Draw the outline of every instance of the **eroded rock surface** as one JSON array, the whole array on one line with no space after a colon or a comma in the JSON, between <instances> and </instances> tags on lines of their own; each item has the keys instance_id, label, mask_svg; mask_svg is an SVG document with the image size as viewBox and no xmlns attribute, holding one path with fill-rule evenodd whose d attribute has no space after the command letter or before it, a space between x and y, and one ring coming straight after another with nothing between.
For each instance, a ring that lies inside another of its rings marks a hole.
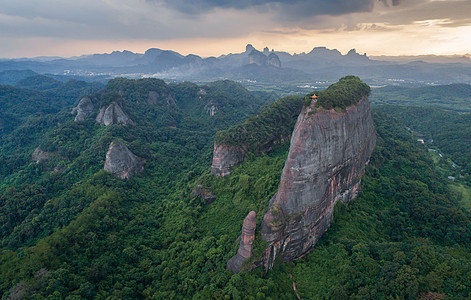
<instances>
[{"instance_id":1,"label":"eroded rock surface","mask_svg":"<svg viewBox=\"0 0 471 300\"><path fill-rule=\"evenodd\" d=\"M376 136L368 100L365 96L356 106L349 106L344 113L339 113L332 110L322 110L316 113L309 113L311 108L305 108L299 116L291 138L291 144L287 160L283 170L279 189L276 195L270 200L269 209L264 217L261 230L262 239L270 243L262 259L265 270L272 268L276 257L281 256L281 262L290 261L309 251L328 228L332 220L334 207L338 200L347 202L356 197L359 190L361 178L365 167L375 146Z\"/></svg>"},{"instance_id":2,"label":"eroded rock surface","mask_svg":"<svg viewBox=\"0 0 471 300\"><path fill-rule=\"evenodd\" d=\"M124 112L118 103L112 102L108 107L102 106L96 118L96 121L101 124L106 126L115 124L122 125L136 125Z\"/></svg>"},{"instance_id":3,"label":"eroded rock surface","mask_svg":"<svg viewBox=\"0 0 471 300\"><path fill-rule=\"evenodd\" d=\"M147 99L147 102L152 105L166 104L167 106L176 105L176 101L174 96L173 94L169 92L167 93L165 92L149 91L149 95Z\"/></svg>"},{"instance_id":4,"label":"eroded rock surface","mask_svg":"<svg viewBox=\"0 0 471 300\"><path fill-rule=\"evenodd\" d=\"M211 173L217 177L221 177L226 176L232 173L231 167L235 166L239 164L244 161L245 157L246 151L240 147L232 145L218 144L215 143L214 146L212 167L211 168Z\"/></svg>"},{"instance_id":5,"label":"eroded rock surface","mask_svg":"<svg viewBox=\"0 0 471 300\"><path fill-rule=\"evenodd\" d=\"M200 184L196 186L191 193L196 196L200 198L205 200L205 204L208 205L212 203L216 200L216 196L203 186L203 185Z\"/></svg>"},{"instance_id":6,"label":"eroded rock surface","mask_svg":"<svg viewBox=\"0 0 471 300\"><path fill-rule=\"evenodd\" d=\"M207 112L209 116L214 116L216 112L218 109L217 105L213 104L215 103L209 102L211 103L206 104L204 108L206 112Z\"/></svg>"},{"instance_id":7,"label":"eroded rock surface","mask_svg":"<svg viewBox=\"0 0 471 300\"><path fill-rule=\"evenodd\" d=\"M76 121L82 121L89 115L90 115L94 108L94 106L90 98L91 97L86 96L82 98L81 99L76 107L74 108L73 109L71 113L76 115L75 120Z\"/></svg>"},{"instance_id":8,"label":"eroded rock surface","mask_svg":"<svg viewBox=\"0 0 471 300\"><path fill-rule=\"evenodd\" d=\"M48 160L55 154L52 152L48 152L41 150L38 146L32 154L31 158L33 162L40 163Z\"/></svg>"},{"instance_id":9,"label":"eroded rock surface","mask_svg":"<svg viewBox=\"0 0 471 300\"><path fill-rule=\"evenodd\" d=\"M256 213L253 211L251 211L244 220L242 228L242 233L240 237L240 245L237 254L230 259L227 264L227 268L233 271L234 273L238 273L242 270L244 262L252 256L252 251L253 243L255 238L256 222Z\"/></svg>"},{"instance_id":10,"label":"eroded rock surface","mask_svg":"<svg viewBox=\"0 0 471 300\"><path fill-rule=\"evenodd\" d=\"M143 160L135 155L121 142L117 141L113 141L110 145L107 153L106 154L106 160L104 166L104 170L112 173L122 179L130 178L144 170L143 164Z\"/></svg>"}]
</instances>

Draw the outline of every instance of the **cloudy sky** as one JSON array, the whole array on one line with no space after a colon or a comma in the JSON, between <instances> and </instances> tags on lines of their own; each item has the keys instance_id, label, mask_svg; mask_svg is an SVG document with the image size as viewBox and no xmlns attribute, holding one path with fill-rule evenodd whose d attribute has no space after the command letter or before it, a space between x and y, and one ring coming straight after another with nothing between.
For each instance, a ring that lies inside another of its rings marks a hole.
<instances>
[{"instance_id":1,"label":"cloudy sky","mask_svg":"<svg viewBox=\"0 0 471 300\"><path fill-rule=\"evenodd\" d=\"M339 49L343 54L353 47L360 53L371 55L463 54L471 52L471 0L465 0L0 0L0 57L66 56L110 52L114 50L128 50L141 53L151 47L174 50L184 54L194 53L203 56L217 56L224 53L244 52L247 42L259 49L267 47L292 53L309 52L313 47L320 46Z\"/></svg>"}]
</instances>

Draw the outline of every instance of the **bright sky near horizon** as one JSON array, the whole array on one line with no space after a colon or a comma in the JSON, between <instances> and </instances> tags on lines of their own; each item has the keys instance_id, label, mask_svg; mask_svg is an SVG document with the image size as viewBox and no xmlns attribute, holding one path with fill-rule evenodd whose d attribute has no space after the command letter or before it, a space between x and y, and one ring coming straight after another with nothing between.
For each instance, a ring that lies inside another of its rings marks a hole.
<instances>
[{"instance_id":1,"label":"bright sky near horizon","mask_svg":"<svg viewBox=\"0 0 471 300\"><path fill-rule=\"evenodd\" d=\"M293 53L308 52L314 47L323 46L345 53L353 47L360 53L371 55L419 55L426 54L447 55L471 53L471 0L217 0L6 0L1 0L0 11L0 58L10 58L44 56L68 56L126 50L142 53L149 48L171 49L186 55L191 53L203 56L218 56L222 54L244 52L246 43L250 43L260 50L267 45L271 49Z\"/></svg>"}]
</instances>

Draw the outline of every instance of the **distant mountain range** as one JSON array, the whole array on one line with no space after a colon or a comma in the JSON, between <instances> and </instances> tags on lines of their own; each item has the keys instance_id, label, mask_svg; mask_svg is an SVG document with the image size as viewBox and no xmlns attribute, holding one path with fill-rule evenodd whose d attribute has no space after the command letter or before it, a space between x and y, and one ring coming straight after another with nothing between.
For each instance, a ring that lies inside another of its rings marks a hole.
<instances>
[{"instance_id":1,"label":"distant mountain range","mask_svg":"<svg viewBox=\"0 0 471 300\"><path fill-rule=\"evenodd\" d=\"M354 48L344 55L337 50L324 47L315 47L309 53L291 54L266 48L261 52L248 43L245 52L204 58L193 54L185 56L174 51L151 48L142 54L129 51L117 51L107 54L96 54L70 58L44 57L0 60L0 71L13 70L31 70L38 73L80 77L81 79L100 76L104 78L123 77L137 78L144 77L157 77L169 80L181 81L185 80L202 81L225 79L274 83L281 82L306 83L318 81L334 81L343 76L351 74L357 75L371 85L380 85L397 84L402 85L462 83L471 83L471 60L469 56L446 56L390 57L382 56L371 58L364 54L358 54Z\"/></svg>"}]
</instances>

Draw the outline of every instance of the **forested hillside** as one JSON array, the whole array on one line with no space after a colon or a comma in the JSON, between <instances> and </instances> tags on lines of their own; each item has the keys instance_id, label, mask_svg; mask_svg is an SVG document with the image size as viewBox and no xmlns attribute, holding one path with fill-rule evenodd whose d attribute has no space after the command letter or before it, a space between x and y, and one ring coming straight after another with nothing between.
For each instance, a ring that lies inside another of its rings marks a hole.
<instances>
[{"instance_id":1,"label":"forested hillside","mask_svg":"<svg viewBox=\"0 0 471 300\"><path fill-rule=\"evenodd\" d=\"M393 115L415 131L421 134L430 146L435 145L443 152L453 159L461 168L466 174L471 175L471 114L467 113L461 114L434 108L415 107L393 106L380 106L380 109Z\"/></svg>"},{"instance_id":2,"label":"forested hillside","mask_svg":"<svg viewBox=\"0 0 471 300\"><path fill-rule=\"evenodd\" d=\"M303 258L290 263L278 264L264 276L261 269L234 275L226 269L226 262L236 253L243 219L251 209L263 216L271 196L276 192L289 146L287 140L266 154L251 156L229 176L217 179L209 173L215 132L243 121L250 114L265 114L259 108L272 100L269 93L252 94L235 82L223 81L201 86L190 83L168 84L156 79L131 80L115 79L99 92L89 94L95 111L83 121L74 122L71 102L53 111L44 112L12 127L9 132L1 132L0 158L3 163L0 175L0 292L4 297L90 299L182 299L243 298L262 299L296 299L293 282L301 299L359 299L448 297L454 299L471 298L471 215L462 209L456 196L435 172L434 164L426 150L400 122L383 112L374 113L378 138L377 147L366 170L360 196L348 205L337 204L333 225L312 251ZM133 153L144 159L144 172L130 179L122 180L102 169L109 144L116 139L122 140ZM95 120L98 109L113 102L118 103L136 125L100 125ZM199 183L216 196L216 201L210 204L191 193ZM48 159L37 163L30 156L38 148L52 155ZM8 108L12 113L30 107L21 102ZM294 126L292 118L277 118L284 120L280 126ZM261 243L254 246L255 255L266 246ZM291 103L285 99L272 106ZM30 90L19 90L23 93L34 93ZM293 99L293 105L299 105L299 100Z\"/></svg>"}]
</instances>

